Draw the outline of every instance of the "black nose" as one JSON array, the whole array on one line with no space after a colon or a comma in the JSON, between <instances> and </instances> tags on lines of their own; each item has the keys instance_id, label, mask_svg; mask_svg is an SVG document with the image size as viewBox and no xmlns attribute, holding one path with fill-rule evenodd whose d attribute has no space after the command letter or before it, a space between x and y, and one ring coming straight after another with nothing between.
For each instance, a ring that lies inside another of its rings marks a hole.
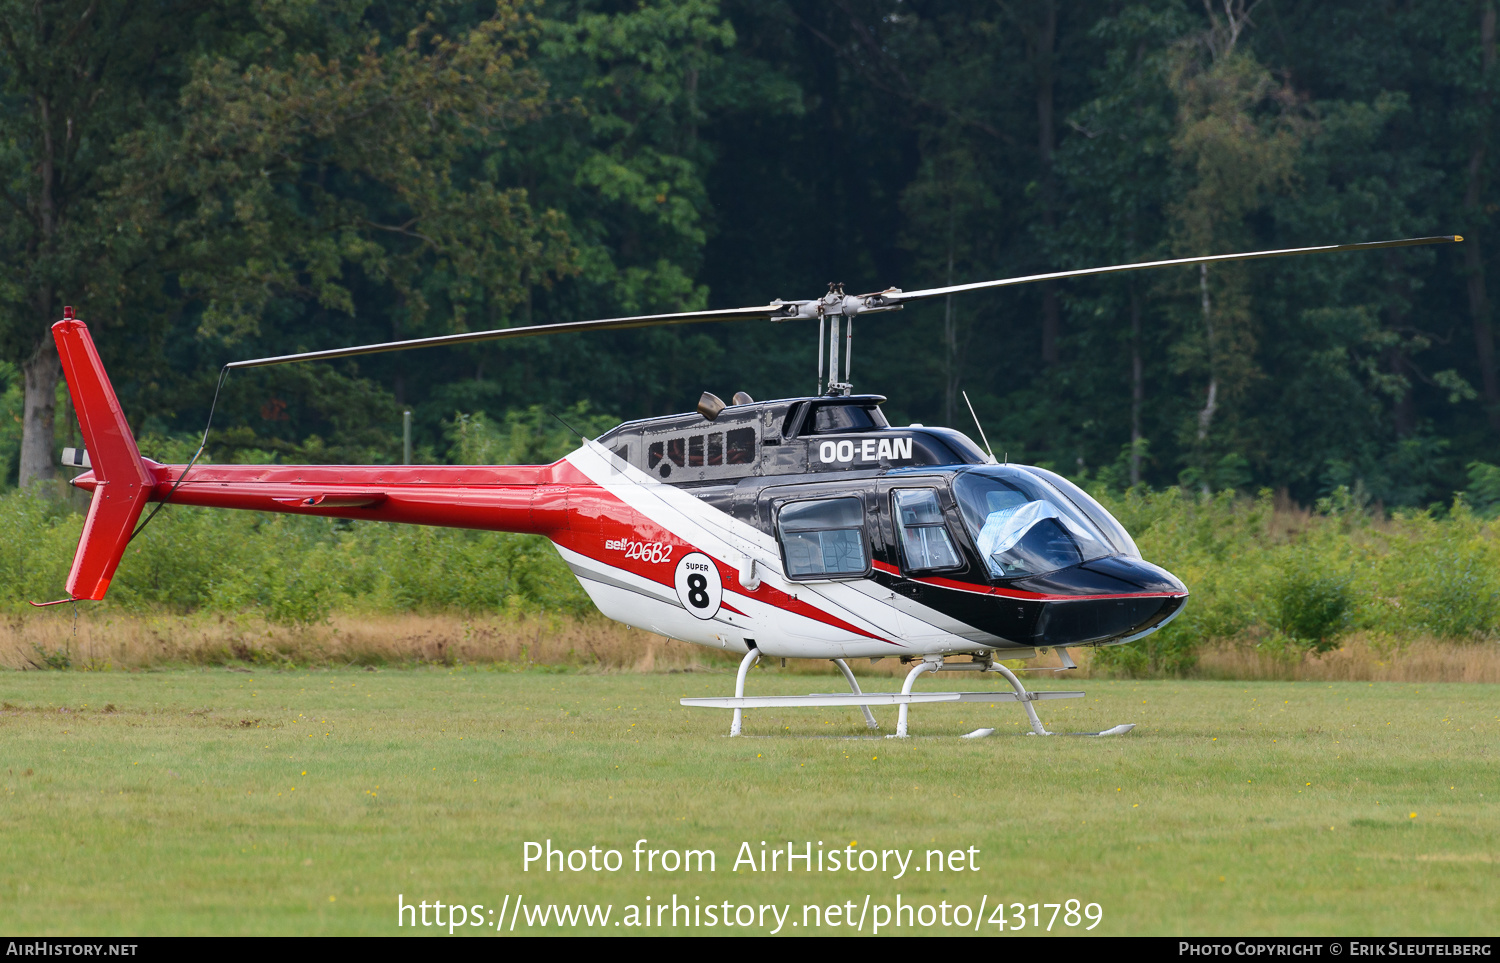
<instances>
[{"instance_id":1,"label":"black nose","mask_svg":"<svg viewBox=\"0 0 1500 963\"><path fill-rule=\"evenodd\" d=\"M1013 588L1037 593L1044 608L1036 624L1032 641L1039 645L1063 645L1105 642L1126 638L1157 628L1180 610L1188 594L1186 586L1167 570L1137 558L1115 555L1010 584Z\"/></svg>"}]
</instances>

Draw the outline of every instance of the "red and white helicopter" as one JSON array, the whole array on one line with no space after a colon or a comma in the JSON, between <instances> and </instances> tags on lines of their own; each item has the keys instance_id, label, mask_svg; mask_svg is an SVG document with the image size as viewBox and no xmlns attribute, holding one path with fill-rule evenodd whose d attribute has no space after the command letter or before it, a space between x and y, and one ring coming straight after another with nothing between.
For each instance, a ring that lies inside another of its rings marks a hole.
<instances>
[{"instance_id":1,"label":"red and white helicopter","mask_svg":"<svg viewBox=\"0 0 1500 963\"><path fill-rule=\"evenodd\" d=\"M872 706L898 705L897 737L905 737L910 704L1015 701L1025 709L1033 734L1048 735L1032 702L1083 696L1082 692L1027 690L1002 660L1025 659L1052 648L1071 669L1070 647L1127 644L1159 629L1182 611L1189 591L1177 577L1143 559L1127 531L1094 499L1061 476L1040 468L1000 463L958 430L887 424L878 395L853 394L848 378L853 318L927 299L1035 282L1142 269L1461 241L1449 236L1243 253L1128 264L903 292L897 288L852 297L833 284L823 298L751 307L522 327L233 362L224 370L557 333L731 320L818 321L818 391L814 396L757 402L741 392L728 405L705 392L695 412L627 422L547 466L300 466L161 464L141 456L86 326L68 310L52 328L87 448L64 452L64 464L88 470L72 481L93 496L63 600L102 600L147 502L151 502L539 534L550 539L601 612L633 627L742 655L733 697L683 699L681 704L734 709L731 735L740 735L744 708L857 705L873 730ZM746 697L746 672L762 657L831 660L849 682L849 694ZM912 685L922 673L955 670L999 673L1013 691L915 692ZM846 659L893 657L912 665L900 692L862 693ZM1126 724L1093 735L1126 733ZM844 379L837 378L843 340Z\"/></svg>"}]
</instances>

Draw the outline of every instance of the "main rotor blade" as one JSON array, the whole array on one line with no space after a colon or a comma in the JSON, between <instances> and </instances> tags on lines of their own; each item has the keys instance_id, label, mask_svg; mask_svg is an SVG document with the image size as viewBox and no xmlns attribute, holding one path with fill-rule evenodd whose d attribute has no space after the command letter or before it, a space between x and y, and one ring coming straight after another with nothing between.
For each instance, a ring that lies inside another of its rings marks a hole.
<instances>
[{"instance_id":1,"label":"main rotor blade","mask_svg":"<svg viewBox=\"0 0 1500 963\"><path fill-rule=\"evenodd\" d=\"M1050 280L1055 280L1172 266L1265 259L1315 253L1335 253L1461 242L1462 235L1453 235L1335 245L1329 245L1183 258L1082 269L955 285L909 292L879 294L882 303L898 304L966 292L1013 286Z\"/></svg>"},{"instance_id":2,"label":"main rotor blade","mask_svg":"<svg viewBox=\"0 0 1500 963\"><path fill-rule=\"evenodd\" d=\"M953 294L1055 280L1163 267L1273 258L1313 253L1331 253L1461 242L1463 237L1457 235L1285 249L1151 261L1009 278L906 292L894 289L854 298L832 293L818 301L775 302L764 306L637 316L529 326L448 335L236 361L224 366L230 370L312 360L328 360L418 348L464 344L542 335L695 323L746 320L787 320L819 317L823 312L852 314L899 309L903 304Z\"/></svg>"},{"instance_id":3,"label":"main rotor blade","mask_svg":"<svg viewBox=\"0 0 1500 963\"><path fill-rule=\"evenodd\" d=\"M224 367L232 369L274 365L298 361L327 360L425 347L452 345L554 334L601 330L612 330L703 322L765 319L786 313L786 308L776 305L756 307L638 316L529 326L491 330L300 353L231 362Z\"/></svg>"}]
</instances>

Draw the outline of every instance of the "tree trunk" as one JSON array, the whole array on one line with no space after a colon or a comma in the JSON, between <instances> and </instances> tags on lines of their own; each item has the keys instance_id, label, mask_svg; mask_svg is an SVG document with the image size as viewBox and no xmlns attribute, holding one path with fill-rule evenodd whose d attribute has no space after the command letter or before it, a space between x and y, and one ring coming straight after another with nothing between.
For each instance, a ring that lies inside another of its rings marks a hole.
<instances>
[{"instance_id":1,"label":"tree trunk","mask_svg":"<svg viewBox=\"0 0 1500 963\"><path fill-rule=\"evenodd\" d=\"M24 487L33 481L50 481L58 477L57 462L54 456L54 434L56 389L62 372L54 343L49 334L34 356L22 364L24 384L23 407L23 424L18 479L18 485Z\"/></svg>"},{"instance_id":2,"label":"tree trunk","mask_svg":"<svg viewBox=\"0 0 1500 963\"><path fill-rule=\"evenodd\" d=\"M952 294L945 297L944 316L944 349L945 357L944 424L952 426L956 407L959 373L956 328ZM955 203L950 193L950 214L948 228L947 286L953 284L955 260L954 250L955 238Z\"/></svg>"},{"instance_id":3,"label":"tree trunk","mask_svg":"<svg viewBox=\"0 0 1500 963\"><path fill-rule=\"evenodd\" d=\"M1053 60L1057 29L1057 8L1053 0L1048 0L1044 5L1044 18L1036 34L1033 66L1036 82L1038 125L1038 154L1040 173L1041 214L1044 231L1049 239L1057 232L1053 175L1053 157L1055 149L1054 71ZM1054 283L1046 281L1042 286L1042 357L1045 364L1054 366L1060 359L1059 343L1061 335L1060 308Z\"/></svg>"},{"instance_id":4,"label":"tree trunk","mask_svg":"<svg viewBox=\"0 0 1500 963\"><path fill-rule=\"evenodd\" d=\"M44 331L34 354L22 363L23 381L23 422L17 486L24 487L34 481L51 481L58 476L54 447L56 388L62 371L50 331ZM44 96L37 96L36 104L42 137L42 151L38 167L39 183L36 205L42 250L50 250L57 228L53 193L57 167L51 127L51 102ZM37 317L49 323L54 319L52 290L44 284L33 299Z\"/></svg>"},{"instance_id":5,"label":"tree trunk","mask_svg":"<svg viewBox=\"0 0 1500 963\"><path fill-rule=\"evenodd\" d=\"M1218 387L1215 362L1215 337L1208 283L1208 265L1200 265L1201 308L1205 329L1209 375L1204 407L1199 411L1197 437L1204 474L1201 483L1201 490L1206 495L1211 492L1208 477L1208 438L1212 421L1218 406Z\"/></svg>"},{"instance_id":6,"label":"tree trunk","mask_svg":"<svg viewBox=\"0 0 1500 963\"><path fill-rule=\"evenodd\" d=\"M1408 385L1394 401L1392 407L1392 424L1397 439L1405 439L1412 436L1416 429L1416 415L1412 390L1410 385L1411 375L1408 361L1401 346L1386 349L1386 365L1388 374L1408 380Z\"/></svg>"},{"instance_id":7,"label":"tree trunk","mask_svg":"<svg viewBox=\"0 0 1500 963\"><path fill-rule=\"evenodd\" d=\"M1048 365L1055 365L1062 356L1058 349L1058 343L1062 338L1062 313L1058 308L1058 291L1053 290L1053 282L1046 281L1041 288L1041 360Z\"/></svg>"},{"instance_id":8,"label":"tree trunk","mask_svg":"<svg viewBox=\"0 0 1500 963\"><path fill-rule=\"evenodd\" d=\"M1493 2L1480 3L1480 37L1482 49L1483 76L1480 96L1481 114L1486 120L1478 128L1468 167L1468 182L1464 203L1465 211L1475 221L1464 243L1465 268L1477 362L1480 368L1482 392L1488 420L1492 428L1500 431L1500 375L1496 368L1494 340L1484 274L1484 264L1480 239L1481 197L1489 131L1488 117L1491 99L1487 91L1487 83L1496 59L1496 12Z\"/></svg>"},{"instance_id":9,"label":"tree trunk","mask_svg":"<svg viewBox=\"0 0 1500 963\"><path fill-rule=\"evenodd\" d=\"M1060 310L1053 282L1043 282L1042 298L1043 318L1042 341L1042 359L1046 365L1056 365L1060 359L1059 341L1061 334Z\"/></svg>"},{"instance_id":10,"label":"tree trunk","mask_svg":"<svg viewBox=\"0 0 1500 963\"><path fill-rule=\"evenodd\" d=\"M944 338L945 370L944 409L944 424L952 426L956 405L956 396L958 388L957 365L957 350L956 335L953 312L952 295L948 295L945 299Z\"/></svg>"},{"instance_id":11,"label":"tree trunk","mask_svg":"<svg viewBox=\"0 0 1500 963\"><path fill-rule=\"evenodd\" d=\"M1406 381L1406 386L1392 403L1392 424L1397 439L1410 438L1416 432L1416 414L1412 381L1415 373L1404 346L1400 340L1400 332L1406 328L1410 286L1402 269L1402 259L1397 251L1387 251L1384 260L1388 275L1395 279L1388 286L1389 305L1385 311L1385 327L1396 337L1396 343L1385 350L1383 360L1389 374Z\"/></svg>"},{"instance_id":12,"label":"tree trunk","mask_svg":"<svg viewBox=\"0 0 1500 963\"><path fill-rule=\"evenodd\" d=\"M1134 487L1141 482L1141 420L1144 392L1141 347L1141 304L1139 294L1132 290L1130 300L1131 322L1131 358L1132 374L1131 407L1130 485Z\"/></svg>"},{"instance_id":13,"label":"tree trunk","mask_svg":"<svg viewBox=\"0 0 1500 963\"><path fill-rule=\"evenodd\" d=\"M1206 443L1212 420L1217 408L1217 392L1218 388L1215 367L1215 340L1208 283L1208 265L1200 265L1200 280L1201 308L1207 345L1207 354L1209 374L1205 405L1199 412L1197 438L1200 443Z\"/></svg>"}]
</instances>

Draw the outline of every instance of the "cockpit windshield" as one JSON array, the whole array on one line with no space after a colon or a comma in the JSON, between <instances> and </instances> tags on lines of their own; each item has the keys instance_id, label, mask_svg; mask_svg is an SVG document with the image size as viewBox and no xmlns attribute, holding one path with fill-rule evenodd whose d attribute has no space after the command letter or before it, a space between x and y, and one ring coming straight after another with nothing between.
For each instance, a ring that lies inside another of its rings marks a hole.
<instances>
[{"instance_id":1,"label":"cockpit windshield","mask_svg":"<svg viewBox=\"0 0 1500 963\"><path fill-rule=\"evenodd\" d=\"M1095 524L1120 554L1137 558L1141 557L1140 551L1126 529L1097 501L1069 480L1048 470L1028 465L1025 470L1032 475L1039 476L1061 492Z\"/></svg>"},{"instance_id":2,"label":"cockpit windshield","mask_svg":"<svg viewBox=\"0 0 1500 963\"><path fill-rule=\"evenodd\" d=\"M953 489L969 532L994 579L1040 575L1099 557L1122 553L1083 510L1051 483L1021 468L1006 466L986 466L962 473L954 480Z\"/></svg>"}]
</instances>

